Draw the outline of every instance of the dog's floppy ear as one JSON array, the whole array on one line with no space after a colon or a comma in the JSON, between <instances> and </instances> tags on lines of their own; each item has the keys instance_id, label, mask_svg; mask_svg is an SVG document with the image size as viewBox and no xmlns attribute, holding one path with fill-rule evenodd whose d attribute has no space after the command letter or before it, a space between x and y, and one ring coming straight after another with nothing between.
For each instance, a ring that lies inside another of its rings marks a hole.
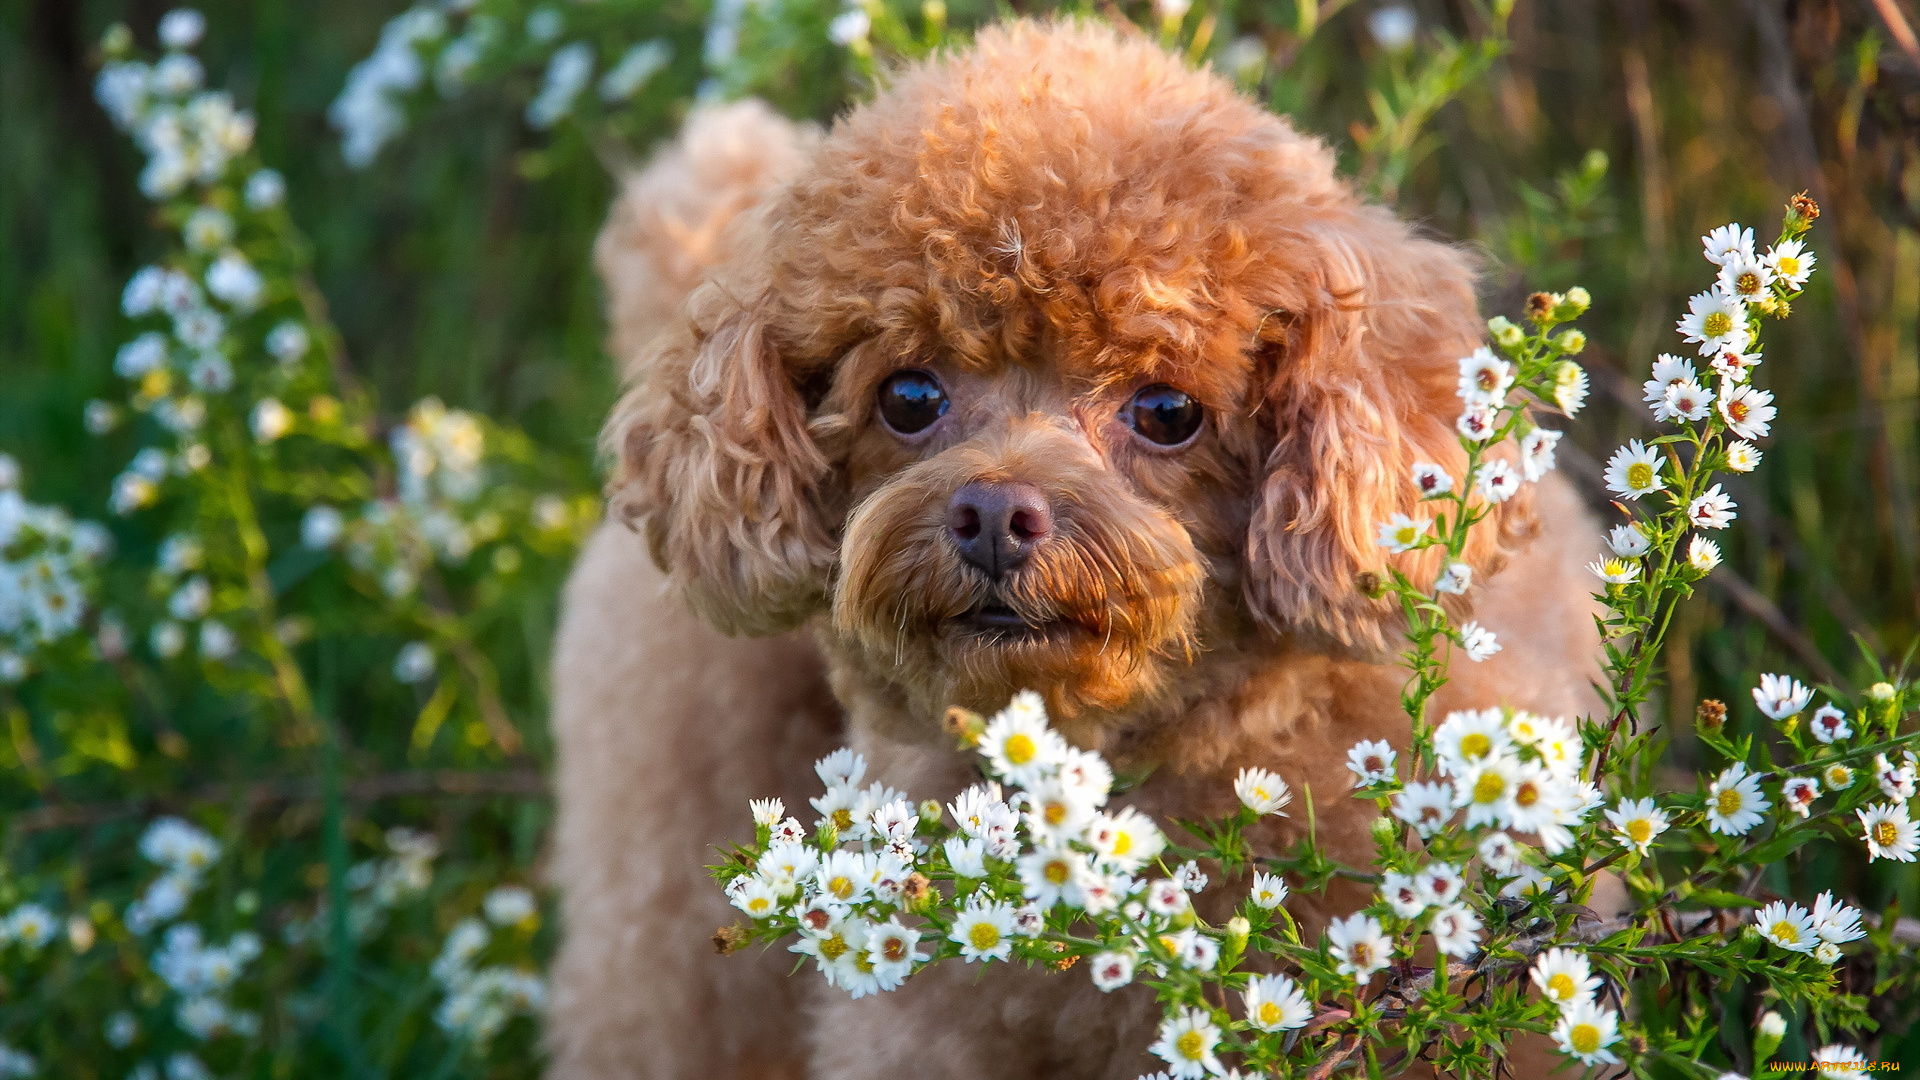
<instances>
[{"instance_id":1,"label":"dog's floppy ear","mask_svg":"<svg viewBox=\"0 0 1920 1080\"><path fill-rule=\"evenodd\" d=\"M626 394L610 420L603 439L619 461L609 492L611 512L643 532L652 555L684 600L727 633L768 634L793 627L823 606L837 549L820 499L830 465L809 434L804 405L764 325L754 290L739 292L710 281L690 297L686 320L639 363L641 381Z\"/></svg>"},{"instance_id":2,"label":"dog's floppy ear","mask_svg":"<svg viewBox=\"0 0 1920 1080\"><path fill-rule=\"evenodd\" d=\"M1283 281L1271 297L1275 311L1263 327L1263 408L1272 424L1272 440L1249 526L1247 593L1255 616L1275 631L1318 635L1354 649L1384 649L1400 619L1398 607L1366 595L1363 575L1381 572L1389 557L1376 543L1379 524L1398 511L1431 518L1434 507L1419 508L1411 467L1421 461L1444 465L1460 485L1466 460L1453 431L1463 403L1456 395L1458 365L1483 339L1469 263L1462 252L1415 236L1383 209L1345 200L1299 215L1272 260ZM1476 527L1466 558L1483 581L1532 521L1521 496L1501 506L1497 518ZM1440 551L1392 557L1421 586L1439 573Z\"/></svg>"}]
</instances>

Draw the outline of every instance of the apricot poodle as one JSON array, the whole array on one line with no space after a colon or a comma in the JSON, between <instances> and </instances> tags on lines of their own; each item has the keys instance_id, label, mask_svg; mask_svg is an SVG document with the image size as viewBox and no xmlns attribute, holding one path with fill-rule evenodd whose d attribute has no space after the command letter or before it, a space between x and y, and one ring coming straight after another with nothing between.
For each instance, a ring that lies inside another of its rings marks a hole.
<instances>
[{"instance_id":1,"label":"apricot poodle","mask_svg":"<svg viewBox=\"0 0 1920 1080\"><path fill-rule=\"evenodd\" d=\"M1483 340L1470 259L1364 202L1336 174L1330 148L1145 40L1090 25L1017 23L983 33L974 46L898 72L884 91L818 136L749 103L696 113L682 142L629 182L596 249L631 387L609 422L611 517L574 572L555 659L559 816L552 876L566 896L550 1023L553 1077L1077 1077L1130 1079L1145 1071L1157 1010L1144 988L1101 996L1081 973L932 968L894 993L852 1002L776 950L716 957L708 937L733 914L702 870L714 844L750 837L749 795L806 807L813 758L845 741L867 756L873 777L921 797L954 795L973 775L939 728L946 706L996 710L1019 688L1038 688L1068 737L1150 777L1128 800L1160 818L1225 813L1238 767L1268 766L1316 800L1321 837L1339 858L1368 861L1371 803L1348 798L1344 751L1359 739L1407 740L1392 610L1356 585L1384 565L1376 523L1414 506L1414 462L1463 467L1455 436L1457 361ZM1598 542L1570 486L1551 476L1504 506L1468 554L1477 585L1462 601L1506 646L1483 664L1458 658L1438 708L1501 704L1566 715L1586 707L1596 644L1580 561ZM1366 898L1340 893L1289 905L1310 927ZM1438 567L1403 555L1402 568L1430 578ZM1303 814L1265 838L1286 843Z\"/></svg>"}]
</instances>

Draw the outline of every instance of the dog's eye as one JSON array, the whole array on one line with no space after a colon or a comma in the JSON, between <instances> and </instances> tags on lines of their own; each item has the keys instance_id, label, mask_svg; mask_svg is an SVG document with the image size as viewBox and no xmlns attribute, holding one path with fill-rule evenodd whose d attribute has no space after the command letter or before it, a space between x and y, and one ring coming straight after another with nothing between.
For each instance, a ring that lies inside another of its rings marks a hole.
<instances>
[{"instance_id":1,"label":"dog's eye","mask_svg":"<svg viewBox=\"0 0 1920 1080\"><path fill-rule=\"evenodd\" d=\"M938 381L929 373L917 370L904 370L892 374L880 387L878 401L880 415L889 428L900 434L909 435L926 429L947 412L950 402Z\"/></svg>"},{"instance_id":2,"label":"dog's eye","mask_svg":"<svg viewBox=\"0 0 1920 1080\"><path fill-rule=\"evenodd\" d=\"M1184 392L1164 384L1156 384L1142 389L1132 398L1127 411L1128 418L1136 433L1151 442L1165 446L1179 445L1192 438L1202 423L1204 411L1201 405Z\"/></svg>"}]
</instances>

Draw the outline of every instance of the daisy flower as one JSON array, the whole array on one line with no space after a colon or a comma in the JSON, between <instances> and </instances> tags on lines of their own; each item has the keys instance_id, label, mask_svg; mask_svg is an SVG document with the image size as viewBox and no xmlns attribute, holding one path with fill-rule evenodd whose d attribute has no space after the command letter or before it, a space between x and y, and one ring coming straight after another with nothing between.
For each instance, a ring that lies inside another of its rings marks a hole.
<instances>
[{"instance_id":1,"label":"daisy flower","mask_svg":"<svg viewBox=\"0 0 1920 1080\"><path fill-rule=\"evenodd\" d=\"M1511 795L1510 826L1520 831L1541 833L1544 843L1546 830L1559 823L1559 810L1568 800L1554 776L1538 764L1526 761L1517 767ZM1552 850L1558 850L1562 843L1542 844Z\"/></svg>"},{"instance_id":2,"label":"daisy flower","mask_svg":"<svg viewBox=\"0 0 1920 1080\"><path fill-rule=\"evenodd\" d=\"M1029 690L1015 695L1011 703L991 720L982 734L978 750L988 759L993 771L1012 783L1025 787L1033 785L1065 758L1068 747L1064 739L1048 727L1043 704L1038 695Z\"/></svg>"},{"instance_id":3,"label":"daisy flower","mask_svg":"<svg viewBox=\"0 0 1920 1080\"><path fill-rule=\"evenodd\" d=\"M1803 710L1811 700L1812 690L1791 677L1777 674L1762 674L1760 685L1751 692L1759 709L1771 719L1782 720Z\"/></svg>"},{"instance_id":4,"label":"daisy flower","mask_svg":"<svg viewBox=\"0 0 1920 1080\"><path fill-rule=\"evenodd\" d=\"M1378 546L1386 548L1392 553L1400 553L1410 550L1417 545L1427 532L1430 522L1424 519L1417 519L1401 513L1394 513L1389 520L1380 524L1376 542Z\"/></svg>"},{"instance_id":5,"label":"daisy flower","mask_svg":"<svg viewBox=\"0 0 1920 1080\"><path fill-rule=\"evenodd\" d=\"M756 826L771 828L780 822L786 814L783 801L777 798L750 800L750 810Z\"/></svg>"},{"instance_id":6,"label":"daisy flower","mask_svg":"<svg viewBox=\"0 0 1920 1080\"><path fill-rule=\"evenodd\" d=\"M1153 914L1167 918L1177 917L1188 909L1191 902L1187 892L1178 882L1171 879L1157 879L1148 888L1146 898L1146 908Z\"/></svg>"},{"instance_id":7,"label":"daisy flower","mask_svg":"<svg viewBox=\"0 0 1920 1080\"><path fill-rule=\"evenodd\" d=\"M1044 911L1060 903L1079 908L1082 900L1080 882L1087 868L1086 857L1081 853L1065 848L1041 847L1020 858L1016 864L1024 895Z\"/></svg>"},{"instance_id":8,"label":"daisy flower","mask_svg":"<svg viewBox=\"0 0 1920 1080\"><path fill-rule=\"evenodd\" d=\"M1667 387L1662 400L1654 409L1655 420L1675 423L1697 421L1707 415L1714 395L1695 381L1687 380Z\"/></svg>"},{"instance_id":9,"label":"daisy flower","mask_svg":"<svg viewBox=\"0 0 1920 1080\"><path fill-rule=\"evenodd\" d=\"M1523 710L1515 710L1507 720L1506 728L1515 743L1532 746L1546 733L1545 723L1547 719Z\"/></svg>"},{"instance_id":10,"label":"daisy flower","mask_svg":"<svg viewBox=\"0 0 1920 1080\"><path fill-rule=\"evenodd\" d=\"M904 927L895 916L886 923L875 927L868 940L868 957L883 985L883 989L891 989L910 973L915 962L928 959L917 951L921 933L918 929Z\"/></svg>"},{"instance_id":11,"label":"daisy flower","mask_svg":"<svg viewBox=\"0 0 1920 1080\"><path fill-rule=\"evenodd\" d=\"M843 904L853 904L862 901L869 895L873 870L865 854L846 850L836 850L826 855L816 873L816 883L819 893Z\"/></svg>"},{"instance_id":12,"label":"daisy flower","mask_svg":"<svg viewBox=\"0 0 1920 1080\"><path fill-rule=\"evenodd\" d=\"M1809 730L1816 740L1823 744L1830 744L1839 739L1845 739L1853 733L1844 712L1829 702L1816 710L1809 723Z\"/></svg>"},{"instance_id":13,"label":"daisy flower","mask_svg":"<svg viewBox=\"0 0 1920 1080\"><path fill-rule=\"evenodd\" d=\"M1745 344L1748 331L1748 315L1744 304L1716 288L1690 297L1689 313L1678 321L1676 328L1687 342L1697 344L1700 356L1709 356L1726 349L1739 347Z\"/></svg>"},{"instance_id":14,"label":"daisy flower","mask_svg":"<svg viewBox=\"0 0 1920 1080\"><path fill-rule=\"evenodd\" d=\"M1587 958L1576 950L1565 948L1552 948L1539 956L1530 971L1532 981L1547 999L1563 1010L1590 1003L1602 982L1593 975Z\"/></svg>"},{"instance_id":15,"label":"daisy flower","mask_svg":"<svg viewBox=\"0 0 1920 1080\"><path fill-rule=\"evenodd\" d=\"M1444 495L1451 491L1453 484L1451 475L1440 466L1428 463L1416 463L1412 468L1413 481L1423 500Z\"/></svg>"},{"instance_id":16,"label":"daisy flower","mask_svg":"<svg viewBox=\"0 0 1920 1080\"><path fill-rule=\"evenodd\" d=\"M1093 806L1103 805L1111 790L1113 779L1111 768L1099 754L1069 747L1060 764L1056 780L1067 790L1090 801Z\"/></svg>"},{"instance_id":17,"label":"daisy flower","mask_svg":"<svg viewBox=\"0 0 1920 1080\"><path fill-rule=\"evenodd\" d=\"M1618 1018L1614 1011L1602 1008L1590 1002L1582 1002L1564 1011L1552 1034L1562 1051L1588 1065L1619 1063L1619 1058L1607 1048L1619 1041Z\"/></svg>"},{"instance_id":18,"label":"daisy flower","mask_svg":"<svg viewBox=\"0 0 1920 1080\"><path fill-rule=\"evenodd\" d=\"M1296 983L1289 977L1277 974L1253 977L1243 994L1248 1022L1259 1031L1273 1032L1302 1028L1312 1019L1313 1009Z\"/></svg>"},{"instance_id":19,"label":"daisy flower","mask_svg":"<svg viewBox=\"0 0 1920 1080\"><path fill-rule=\"evenodd\" d=\"M1649 378L1643 385L1643 401L1658 411L1664 402L1668 388L1687 382L1697 382L1697 374L1691 362L1683 358L1664 353L1659 355L1653 363Z\"/></svg>"},{"instance_id":20,"label":"daisy flower","mask_svg":"<svg viewBox=\"0 0 1920 1080\"><path fill-rule=\"evenodd\" d=\"M753 919L762 919L777 914L780 906L781 892L775 885L758 875L754 874L736 878L734 884L738 886L737 891L729 890L730 902Z\"/></svg>"},{"instance_id":21,"label":"daisy flower","mask_svg":"<svg viewBox=\"0 0 1920 1080\"><path fill-rule=\"evenodd\" d=\"M1396 916L1409 920L1417 917L1427 909L1429 901L1411 875L1395 871L1386 871L1379 892Z\"/></svg>"},{"instance_id":22,"label":"daisy flower","mask_svg":"<svg viewBox=\"0 0 1920 1080\"><path fill-rule=\"evenodd\" d=\"M1512 364L1498 357L1484 345L1459 361L1458 395L1470 404L1498 406L1503 403L1514 381L1514 370Z\"/></svg>"},{"instance_id":23,"label":"daisy flower","mask_svg":"<svg viewBox=\"0 0 1920 1080\"><path fill-rule=\"evenodd\" d=\"M1812 805L1819 793L1819 786L1817 781L1809 777L1796 777L1787 780L1783 785L1781 795L1784 805L1804 819L1808 817Z\"/></svg>"},{"instance_id":24,"label":"daisy flower","mask_svg":"<svg viewBox=\"0 0 1920 1080\"><path fill-rule=\"evenodd\" d=\"M1474 442L1482 442L1491 437L1497 428L1497 417L1493 410L1482 404L1469 404L1456 421L1456 430L1463 437Z\"/></svg>"},{"instance_id":25,"label":"daisy flower","mask_svg":"<svg viewBox=\"0 0 1920 1080\"><path fill-rule=\"evenodd\" d=\"M1830 965L1837 963L1840 959L1842 954L1837 946L1830 942L1822 941L1814 950L1811 955L1820 962Z\"/></svg>"},{"instance_id":26,"label":"daisy flower","mask_svg":"<svg viewBox=\"0 0 1920 1080\"><path fill-rule=\"evenodd\" d=\"M1450 775L1484 759L1506 753L1514 748L1512 738L1500 708L1482 710L1464 710L1451 712L1434 732L1435 750L1441 775Z\"/></svg>"},{"instance_id":27,"label":"daisy flower","mask_svg":"<svg viewBox=\"0 0 1920 1080\"><path fill-rule=\"evenodd\" d=\"M1510 463L1504 460L1495 460L1481 465L1476 472L1475 483L1476 489L1488 502L1497 504L1505 502L1518 492L1522 481L1520 473L1516 472Z\"/></svg>"},{"instance_id":28,"label":"daisy flower","mask_svg":"<svg viewBox=\"0 0 1920 1080\"><path fill-rule=\"evenodd\" d=\"M1187 1008L1163 1021L1159 1031L1159 1038L1148 1050L1170 1064L1169 1074L1175 1080L1200 1080L1209 1075L1221 1075L1226 1071L1214 1054L1221 1033L1207 1012L1192 1008Z\"/></svg>"},{"instance_id":29,"label":"daisy flower","mask_svg":"<svg viewBox=\"0 0 1920 1080\"><path fill-rule=\"evenodd\" d=\"M1442 572L1436 579L1433 586L1436 592L1454 595L1464 595L1470 587L1472 580L1472 566L1463 562L1450 562L1444 568Z\"/></svg>"},{"instance_id":30,"label":"daisy flower","mask_svg":"<svg viewBox=\"0 0 1920 1080\"><path fill-rule=\"evenodd\" d=\"M1197 861L1188 860L1175 870L1174 879L1180 887L1191 893L1203 892L1208 884L1208 877L1201 870Z\"/></svg>"},{"instance_id":31,"label":"daisy flower","mask_svg":"<svg viewBox=\"0 0 1920 1080\"><path fill-rule=\"evenodd\" d=\"M1661 458L1657 448L1648 448L1638 440L1631 440L1626 446L1619 448L1609 460L1605 473L1605 482L1610 491L1629 499L1637 499L1649 493L1666 489L1661 473Z\"/></svg>"},{"instance_id":32,"label":"daisy flower","mask_svg":"<svg viewBox=\"0 0 1920 1080\"><path fill-rule=\"evenodd\" d=\"M759 856L755 868L757 874L785 890L814 874L820 868L820 858L814 849L796 841L777 840L770 843L766 851Z\"/></svg>"},{"instance_id":33,"label":"daisy flower","mask_svg":"<svg viewBox=\"0 0 1920 1080\"><path fill-rule=\"evenodd\" d=\"M1027 904L1015 909L1013 915L1013 926L1015 935L1027 937L1037 937L1044 928L1044 916L1034 904Z\"/></svg>"},{"instance_id":34,"label":"daisy flower","mask_svg":"<svg viewBox=\"0 0 1920 1080\"><path fill-rule=\"evenodd\" d=\"M1244 806L1261 816L1277 814L1287 816L1280 810L1292 800L1292 794L1287 784L1275 772L1260 768L1242 768L1239 773L1234 785L1236 795Z\"/></svg>"},{"instance_id":35,"label":"daisy flower","mask_svg":"<svg viewBox=\"0 0 1920 1080\"><path fill-rule=\"evenodd\" d=\"M1690 538L1687 553L1687 560L1690 567L1696 571L1704 574L1712 571L1722 560L1721 553L1716 542L1697 535Z\"/></svg>"},{"instance_id":36,"label":"daisy flower","mask_svg":"<svg viewBox=\"0 0 1920 1080\"><path fill-rule=\"evenodd\" d=\"M1701 238L1706 260L1717 265L1724 265L1731 259L1737 257L1752 257L1754 238L1751 228L1743 228L1737 223L1729 223L1713 230Z\"/></svg>"},{"instance_id":37,"label":"daisy flower","mask_svg":"<svg viewBox=\"0 0 1920 1080\"><path fill-rule=\"evenodd\" d=\"M1248 898L1259 908L1271 911L1281 906L1289 894L1289 888L1279 875L1255 871Z\"/></svg>"},{"instance_id":38,"label":"daisy flower","mask_svg":"<svg viewBox=\"0 0 1920 1080\"><path fill-rule=\"evenodd\" d=\"M1748 384L1732 388L1725 393L1720 402L1720 410L1731 431L1742 440L1752 440L1764 437L1770 432L1770 424L1777 412L1771 393Z\"/></svg>"},{"instance_id":39,"label":"daisy flower","mask_svg":"<svg viewBox=\"0 0 1920 1080\"><path fill-rule=\"evenodd\" d=\"M1813 1051L1811 1058L1816 1075L1821 1078L1840 1077L1854 1080L1866 1074L1868 1063L1864 1056L1854 1047L1842 1044L1832 1044Z\"/></svg>"},{"instance_id":40,"label":"daisy flower","mask_svg":"<svg viewBox=\"0 0 1920 1080\"><path fill-rule=\"evenodd\" d=\"M1102 951L1092 956L1089 961L1089 973L1095 987L1103 992L1110 992L1132 982L1135 966L1135 958L1130 952L1118 951Z\"/></svg>"},{"instance_id":41,"label":"daisy flower","mask_svg":"<svg viewBox=\"0 0 1920 1080\"><path fill-rule=\"evenodd\" d=\"M943 843L943 852L953 873L961 879L980 880L987 876L985 843L979 839L962 836L951 836Z\"/></svg>"},{"instance_id":42,"label":"daisy flower","mask_svg":"<svg viewBox=\"0 0 1920 1080\"><path fill-rule=\"evenodd\" d=\"M1827 790L1838 792L1847 790L1852 785L1854 774L1852 769L1842 764L1835 763L1824 767L1821 772L1821 778Z\"/></svg>"},{"instance_id":43,"label":"daisy flower","mask_svg":"<svg viewBox=\"0 0 1920 1080\"><path fill-rule=\"evenodd\" d=\"M1730 835L1743 835L1764 820L1763 813L1773 805L1761 791L1757 777L1747 773L1745 763L1735 763L1719 775L1710 787L1707 796L1707 819L1710 831Z\"/></svg>"},{"instance_id":44,"label":"daisy flower","mask_svg":"<svg viewBox=\"0 0 1920 1080\"><path fill-rule=\"evenodd\" d=\"M1729 259L1722 264L1716 283L1721 290L1750 304L1759 302L1768 296L1774 281L1774 273L1764 261L1750 254L1743 254Z\"/></svg>"},{"instance_id":45,"label":"daisy flower","mask_svg":"<svg viewBox=\"0 0 1920 1080\"><path fill-rule=\"evenodd\" d=\"M1556 467L1556 447L1563 435L1560 431L1542 428L1535 428L1522 438L1520 443L1521 467L1524 478L1530 482L1536 482Z\"/></svg>"},{"instance_id":46,"label":"daisy flower","mask_svg":"<svg viewBox=\"0 0 1920 1080\"><path fill-rule=\"evenodd\" d=\"M1837 901L1830 891L1824 891L1816 899L1811 918L1811 924L1814 931L1823 941L1836 945L1847 943L1865 936L1865 932L1861 926L1861 912L1845 902Z\"/></svg>"},{"instance_id":47,"label":"daisy flower","mask_svg":"<svg viewBox=\"0 0 1920 1080\"><path fill-rule=\"evenodd\" d=\"M1162 943L1167 945L1181 964L1192 970L1204 972L1212 971L1217 964L1219 953L1218 943L1210 936L1201 932L1196 928L1189 928L1169 938L1163 936Z\"/></svg>"},{"instance_id":48,"label":"daisy flower","mask_svg":"<svg viewBox=\"0 0 1920 1080\"><path fill-rule=\"evenodd\" d=\"M1025 801L1027 822L1036 838L1060 842L1079 837L1098 811L1094 801L1083 793L1070 791L1054 777L1037 782L1026 795Z\"/></svg>"},{"instance_id":49,"label":"daisy flower","mask_svg":"<svg viewBox=\"0 0 1920 1080\"><path fill-rule=\"evenodd\" d=\"M1095 849L1100 865L1124 872L1135 871L1159 855L1166 843L1164 835L1152 820L1133 807L1126 807L1116 814L1099 814L1086 831L1087 844Z\"/></svg>"},{"instance_id":50,"label":"daisy flower","mask_svg":"<svg viewBox=\"0 0 1920 1080\"><path fill-rule=\"evenodd\" d=\"M1326 932L1332 947L1331 952L1338 962L1336 970L1342 974L1350 975L1360 984L1366 983L1374 973L1385 967L1389 963L1391 943L1384 935L1380 924L1372 917L1357 913L1344 919L1333 921Z\"/></svg>"},{"instance_id":51,"label":"daisy flower","mask_svg":"<svg viewBox=\"0 0 1920 1080\"><path fill-rule=\"evenodd\" d=\"M1610 549L1614 554L1623 558L1635 558L1645 554L1649 550L1650 540L1636 523L1628 522L1616 526L1608 532L1607 542Z\"/></svg>"},{"instance_id":52,"label":"daisy flower","mask_svg":"<svg viewBox=\"0 0 1920 1080\"><path fill-rule=\"evenodd\" d=\"M1455 782L1455 805L1467 809L1467 826L1494 825L1504 828L1511 825L1513 808L1512 795L1518 779L1518 763L1511 759L1495 756L1483 760L1458 775Z\"/></svg>"},{"instance_id":53,"label":"daisy flower","mask_svg":"<svg viewBox=\"0 0 1920 1080\"><path fill-rule=\"evenodd\" d=\"M1394 766L1397 753L1384 741L1372 740L1359 742L1349 750L1347 768L1357 776L1356 786L1367 786L1389 781L1394 778Z\"/></svg>"},{"instance_id":54,"label":"daisy flower","mask_svg":"<svg viewBox=\"0 0 1920 1080\"><path fill-rule=\"evenodd\" d=\"M1556 406L1567 416L1574 416L1581 410L1589 393L1589 376L1578 364L1566 360L1556 368L1553 395Z\"/></svg>"},{"instance_id":55,"label":"daisy flower","mask_svg":"<svg viewBox=\"0 0 1920 1080\"><path fill-rule=\"evenodd\" d=\"M1884 754L1878 754L1874 762L1874 772L1876 780L1884 795L1891 800L1903 803L1914 796L1916 787L1914 766L1910 763L1895 767Z\"/></svg>"},{"instance_id":56,"label":"daisy flower","mask_svg":"<svg viewBox=\"0 0 1920 1080\"><path fill-rule=\"evenodd\" d=\"M1524 865L1521 856L1522 846L1504 831L1497 831L1487 835L1478 846L1478 854L1485 868L1498 876L1512 876Z\"/></svg>"},{"instance_id":57,"label":"daisy flower","mask_svg":"<svg viewBox=\"0 0 1920 1080\"><path fill-rule=\"evenodd\" d=\"M1768 251L1762 261L1779 282L1791 290L1797 291L1803 288L1817 261L1814 255L1806 250L1802 242L1798 240L1787 240L1775 246Z\"/></svg>"},{"instance_id":58,"label":"daisy flower","mask_svg":"<svg viewBox=\"0 0 1920 1080\"><path fill-rule=\"evenodd\" d=\"M1756 917L1756 923L1762 935L1778 946L1796 952L1810 952L1820 941L1814 932L1808 910L1796 904L1776 901L1761 908Z\"/></svg>"},{"instance_id":59,"label":"daisy flower","mask_svg":"<svg viewBox=\"0 0 1920 1080\"><path fill-rule=\"evenodd\" d=\"M1696 528L1711 529L1725 529L1736 516L1733 511L1737 505L1724 492L1719 484L1715 484L1689 504L1687 512L1688 518Z\"/></svg>"},{"instance_id":60,"label":"daisy flower","mask_svg":"<svg viewBox=\"0 0 1920 1080\"><path fill-rule=\"evenodd\" d=\"M1431 906L1439 906L1451 903L1461 892L1464 884L1462 873L1458 867L1444 863L1433 863L1414 875L1415 886Z\"/></svg>"},{"instance_id":61,"label":"daisy flower","mask_svg":"<svg viewBox=\"0 0 1920 1080\"><path fill-rule=\"evenodd\" d=\"M867 767L864 757L844 747L815 762L814 768L823 785L828 788L857 785L864 776Z\"/></svg>"},{"instance_id":62,"label":"daisy flower","mask_svg":"<svg viewBox=\"0 0 1920 1080\"><path fill-rule=\"evenodd\" d=\"M1732 349L1725 349L1715 355L1711 361L1711 366L1714 371L1722 376L1726 383L1739 384L1746 382L1750 376L1751 370L1762 362L1762 355L1757 352L1745 352Z\"/></svg>"},{"instance_id":63,"label":"daisy flower","mask_svg":"<svg viewBox=\"0 0 1920 1080\"><path fill-rule=\"evenodd\" d=\"M1440 953L1458 958L1465 958L1476 950L1482 924L1477 915L1463 904L1455 903L1444 907L1435 914L1430 925L1436 948Z\"/></svg>"},{"instance_id":64,"label":"daisy flower","mask_svg":"<svg viewBox=\"0 0 1920 1080\"><path fill-rule=\"evenodd\" d=\"M1502 647L1493 633L1480 625L1477 621L1471 621L1460 627L1460 644L1465 651L1469 659L1475 662L1482 662L1501 650Z\"/></svg>"},{"instance_id":65,"label":"daisy flower","mask_svg":"<svg viewBox=\"0 0 1920 1080\"><path fill-rule=\"evenodd\" d=\"M1408 784L1404 790L1391 796L1390 803L1393 814L1413 827L1417 834L1423 837L1431 837L1445 826L1454 809L1453 791L1441 782L1417 782Z\"/></svg>"},{"instance_id":66,"label":"daisy flower","mask_svg":"<svg viewBox=\"0 0 1920 1080\"><path fill-rule=\"evenodd\" d=\"M1601 562L1591 562L1586 565L1589 570L1608 584L1626 584L1639 579L1641 568L1638 562L1615 558L1609 558Z\"/></svg>"}]
</instances>

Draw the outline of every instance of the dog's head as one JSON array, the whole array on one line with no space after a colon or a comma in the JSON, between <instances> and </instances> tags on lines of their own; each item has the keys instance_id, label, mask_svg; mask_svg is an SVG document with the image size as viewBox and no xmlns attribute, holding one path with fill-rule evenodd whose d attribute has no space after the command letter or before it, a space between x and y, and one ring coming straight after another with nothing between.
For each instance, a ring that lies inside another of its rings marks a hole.
<instances>
[{"instance_id":1,"label":"dog's head","mask_svg":"<svg viewBox=\"0 0 1920 1080\"><path fill-rule=\"evenodd\" d=\"M1290 635L1366 652L1386 647L1395 612L1356 584L1384 564L1376 524L1415 505L1414 462L1464 467L1454 436L1456 363L1481 337L1467 261L1353 196L1324 145L1150 44L1095 27L1019 24L983 34L971 50L907 71L875 102L843 118L796 180L744 227L738 253L690 300L688 326L667 341L608 429L621 461L613 508L644 528L654 555L693 605L727 630L770 633L830 609L832 631L875 662L942 699L991 707L1023 685L1045 689L1057 710L1117 709L1155 694L1198 655L1259 636ZM1468 559L1484 574L1499 560L1504 530L1486 529ZM1402 569L1430 580L1438 565L1405 555ZM1506 503L1507 539L1525 513Z\"/></svg>"}]
</instances>

